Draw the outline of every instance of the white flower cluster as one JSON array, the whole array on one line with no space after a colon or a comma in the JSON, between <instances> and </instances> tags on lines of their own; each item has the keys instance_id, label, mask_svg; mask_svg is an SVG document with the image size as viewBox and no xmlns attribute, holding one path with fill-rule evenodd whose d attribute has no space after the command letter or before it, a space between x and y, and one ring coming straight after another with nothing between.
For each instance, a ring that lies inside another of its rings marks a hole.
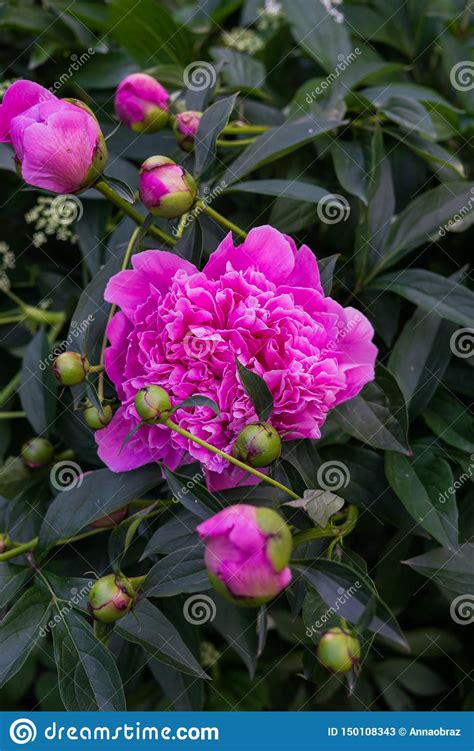
<instances>
[{"instance_id":1,"label":"white flower cluster","mask_svg":"<svg viewBox=\"0 0 474 751\"><path fill-rule=\"evenodd\" d=\"M281 3L276 0L265 0L265 5L259 12L259 18L257 24L258 31L273 31L279 27L284 17Z\"/></svg>"},{"instance_id":2,"label":"white flower cluster","mask_svg":"<svg viewBox=\"0 0 474 751\"><path fill-rule=\"evenodd\" d=\"M224 45L235 50L252 55L260 51L264 47L264 42L255 31L241 27L236 27L227 32L224 32L221 38Z\"/></svg>"},{"instance_id":3,"label":"white flower cluster","mask_svg":"<svg viewBox=\"0 0 474 751\"><path fill-rule=\"evenodd\" d=\"M68 242L75 244L78 239L76 234L74 234L70 227L60 222L57 213L51 210L51 204L56 199L46 196L39 196L35 205L25 216L26 223L34 223L34 227L35 231L32 238L33 245L38 248L47 243L48 237L53 236L59 241Z\"/></svg>"},{"instance_id":4,"label":"white flower cluster","mask_svg":"<svg viewBox=\"0 0 474 751\"><path fill-rule=\"evenodd\" d=\"M15 257L8 244L2 241L0 244L0 290L10 289L10 281L7 274L7 271L15 268Z\"/></svg>"},{"instance_id":5,"label":"white flower cluster","mask_svg":"<svg viewBox=\"0 0 474 751\"><path fill-rule=\"evenodd\" d=\"M319 0L327 12L334 18L335 22L340 24L344 22L344 16L335 6L341 5L343 0Z\"/></svg>"}]
</instances>

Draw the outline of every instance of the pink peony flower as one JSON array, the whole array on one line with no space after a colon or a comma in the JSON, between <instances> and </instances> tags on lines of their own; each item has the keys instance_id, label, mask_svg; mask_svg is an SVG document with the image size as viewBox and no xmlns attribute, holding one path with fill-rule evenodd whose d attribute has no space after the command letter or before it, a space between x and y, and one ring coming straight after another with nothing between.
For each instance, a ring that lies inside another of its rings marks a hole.
<instances>
[{"instance_id":1,"label":"pink peony flower","mask_svg":"<svg viewBox=\"0 0 474 751\"><path fill-rule=\"evenodd\" d=\"M73 193L88 187L100 177L107 159L106 145L96 118L85 104L58 99L50 91L31 81L22 80L14 83L7 89L0 107L0 142L9 142L13 145L17 163L25 183L57 193Z\"/></svg>"},{"instance_id":2,"label":"pink peony flower","mask_svg":"<svg viewBox=\"0 0 474 751\"><path fill-rule=\"evenodd\" d=\"M133 269L123 271L111 278L105 292L106 300L121 307L106 330L111 343L106 352L105 366L122 403L108 426L96 433L100 457L112 471L126 471L160 459L172 468L197 460L203 462L210 488L227 487L250 480L246 472L230 467L229 463L162 425L142 426L121 451L124 438L140 422L133 401L138 390L149 384L165 387L175 405L193 394L202 394L216 401L222 413L217 417L209 407L180 408L172 418L184 428L230 454L237 435L249 423L258 419L238 376L234 357L265 380L274 398L274 408L269 420L285 439L317 438L330 409L355 396L374 376L374 363L377 351L372 341L373 329L367 319L353 308L345 308L322 292L316 258L306 245L298 250L292 240L268 225L252 229L241 246L235 247L229 233L200 272L189 262L167 251L150 250L132 256Z\"/></svg>"},{"instance_id":3,"label":"pink peony flower","mask_svg":"<svg viewBox=\"0 0 474 751\"><path fill-rule=\"evenodd\" d=\"M192 151L194 144L196 134L198 130L202 113L194 111L187 111L182 113L177 114L174 126L174 131L177 138L178 144L184 151Z\"/></svg>"},{"instance_id":4,"label":"pink peony flower","mask_svg":"<svg viewBox=\"0 0 474 751\"><path fill-rule=\"evenodd\" d=\"M167 124L169 117L169 95L166 89L152 76L142 73L136 73L128 76L121 81L117 89L115 97L115 108L117 115L122 122L136 132L148 131L154 132L162 128Z\"/></svg>"},{"instance_id":5,"label":"pink peony flower","mask_svg":"<svg viewBox=\"0 0 474 751\"><path fill-rule=\"evenodd\" d=\"M244 604L255 605L262 604L273 598L289 584L292 577L289 565L292 546L291 532L282 518L272 509L255 507L247 504L238 504L226 508L197 526L197 532L205 544L205 562L211 582L220 593Z\"/></svg>"}]
</instances>

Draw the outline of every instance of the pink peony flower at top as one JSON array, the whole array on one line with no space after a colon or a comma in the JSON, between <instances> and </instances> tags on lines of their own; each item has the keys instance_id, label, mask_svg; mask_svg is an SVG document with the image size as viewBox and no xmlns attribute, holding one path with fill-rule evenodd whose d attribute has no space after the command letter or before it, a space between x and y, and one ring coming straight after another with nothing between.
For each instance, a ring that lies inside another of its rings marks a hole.
<instances>
[{"instance_id":1,"label":"pink peony flower at top","mask_svg":"<svg viewBox=\"0 0 474 751\"><path fill-rule=\"evenodd\" d=\"M167 251L150 250L132 256L133 269L123 271L111 278L105 292L106 300L122 308L112 319L107 331L110 342L104 364L122 403L109 426L96 433L100 457L112 471L128 470L160 459L172 468L197 460L204 464L209 488L221 488L252 481L246 473L230 466L227 461L161 425L142 426L121 451L123 439L139 421L133 402L138 389L150 384L161 385L169 394L174 405L194 394L202 394L216 401L222 413L217 417L210 408L202 406L177 410L172 418L187 430L230 454L237 435L249 423L258 419L237 374L235 357L265 380L275 401L270 421L284 440L320 437L320 430L330 409L355 396L373 377L377 350L372 342L373 330L367 319L353 307L344 308L322 291L316 258L307 245L297 249L293 241L268 225L252 229L242 244L236 248L229 233L200 272L189 262Z\"/></svg>"},{"instance_id":2,"label":"pink peony flower at top","mask_svg":"<svg viewBox=\"0 0 474 751\"><path fill-rule=\"evenodd\" d=\"M120 82L115 95L115 108L117 115L122 122L136 132L154 132L162 128L167 124L169 117L169 95L166 89L152 76L142 73L136 73L127 76Z\"/></svg>"},{"instance_id":3,"label":"pink peony flower at top","mask_svg":"<svg viewBox=\"0 0 474 751\"><path fill-rule=\"evenodd\" d=\"M273 598L289 584L292 577L289 565L292 547L291 533L286 523L273 509L259 508L246 504L237 504L226 508L198 525L197 532L205 544L205 562L211 582L221 594L243 604L254 605L262 604Z\"/></svg>"},{"instance_id":4,"label":"pink peony flower at top","mask_svg":"<svg viewBox=\"0 0 474 751\"><path fill-rule=\"evenodd\" d=\"M0 107L0 142L11 142L15 152L16 162L23 178L28 184L57 193L74 193L88 187L100 177L107 159L106 145L96 118L86 105L78 101L60 100L48 90L34 82L23 80L14 83L7 89Z\"/></svg>"},{"instance_id":5,"label":"pink peony flower at top","mask_svg":"<svg viewBox=\"0 0 474 751\"><path fill-rule=\"evenodd\" d=\"M176 115L174 127L174 131L177 138L178 144L184 151L193 151L195 138L198 129L202 113L195 111L187 111Z\"/></svg>"}]
</instances>

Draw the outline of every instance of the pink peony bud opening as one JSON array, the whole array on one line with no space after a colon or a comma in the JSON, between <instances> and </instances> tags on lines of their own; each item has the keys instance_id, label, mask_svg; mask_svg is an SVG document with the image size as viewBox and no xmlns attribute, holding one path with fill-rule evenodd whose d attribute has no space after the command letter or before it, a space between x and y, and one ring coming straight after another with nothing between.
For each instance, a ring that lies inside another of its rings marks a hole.
<instances>
[{"instance_id":1,"label":"pink peony bud opening","mask_svg":"<svg viewBox=\"0 0 474 751\"><path fill-rule=\"evenodd\" d=\"M169 95L166 89L155 79L151 76L143 73L136 73L128 76L122 80L117 89L115 97L115 109L118 117L124 124L136 132L155 132L167 125L169 118Z\"/></svg>"},{"instance_id":2,"label":"pink peony bud opening","mask_svg":"<svg viewBox=\"0 0 474 751\"><path fill-rule=\"evenodd\" d=\"M178 145L185 151L190 152L194 147L195 137L198 130L202 113L194 111L188 111L177 114L174 125L174 131L177 138Z\"/></svg>"},{"instance_id":3,"label":"pink peony bud opening","mask_svg":"<svg viewBox=\"0 0 474 751\"><path fill-rule=\"evenodd\" d=\"M168 158L163 156L154 156L147 159L141 166L139 187L140 197L143 203L152 214L169 219L178 217L190 210L196 198L197 188L193 178L184 168L178 165Z\"/></svg>"}]
</instances>

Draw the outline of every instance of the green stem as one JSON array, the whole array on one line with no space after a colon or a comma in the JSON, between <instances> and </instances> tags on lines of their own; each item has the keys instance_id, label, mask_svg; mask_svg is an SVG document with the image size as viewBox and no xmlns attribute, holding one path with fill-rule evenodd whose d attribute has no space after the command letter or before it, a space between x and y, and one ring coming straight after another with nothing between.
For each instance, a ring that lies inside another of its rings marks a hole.
<instances>
[{"instance_id":1,"label":"green stem","mask_svg":"<svg viewBox=\"0 0 474 751\"><path fill-rule=\"evenodd\" d=\"M234 124L230 124L225 127L221 133L225 135L232 134L232 135L247 134L261 134L271 129L272 126L266 125L254 125L246 124L238 125Z\"/></svg>"},{"instance_id":2,"label":"green stem","mask_svg":"<svg viewBox=\"0 0 474 751\"><path fill-rule=\"evenodd\" d=\"M97 365L93 365L89 367L89 372L92 373L100 373L104 370L104 366L103 364L99 364Z\"/></svg>"},{"instance_id":3,"label":"green stem","mask_svg":"<svg viewBox=\"0 0 474 751\"><path fill-rule=\"evenodd\" d=\"M299 500L299 496L295 494L292 490L283 485L272 478L262 473L250 466L203 440L195 436L172 421L168 419L165 424L170 429L217 455L220 456L241 469L257 477L261 480L277 488L285 493L295 500Z\"/></svg>"},{"instance_id":4,"label":"green stem","mask_svg":"<svg viewBox=\"0 0 474 751\"><path fill-rule=\"evenodd\" d=\"M135 209L124 199L119 195L104 181L100 181L93 186L99 192L133 220L137 224L141 226L144 222L145 218L140 212ZM172 246L176 245L176 240L172 236L165 232L155 225L151 225L146 232L156 238Z\"/></svg>"},{"instance_id":5,"label":"green stem","mask_svg":"<svg viewBox=\"0 0 474 751\"><path fill-rule=\"evenodd\" d=\"M26 412L22 411L18 411L14 412L0 412L0 419L13 419L22 418L26 417Z\"/></svg>"},{"instance_id":6,"label":"green stem","mask_svg":"<svg viewBox=\"0 0 474 751\"><path fill-rule=\"evenodd\" d=\"M205 203L201 201L198 201L197 206L208 214L212 218L214 219L223 226L233 232L237 235L244 239L247 237L247 233L239 227L224 217Z\"/></svg>"},{"instance_id":7,"label":"green stem","mask_svg":"<svg viewBox=\"0 0 474 751\"><path fill-rule=\"evenodd\" d=\"M256 139L254 138L248 138L246 139L229 140L223 139L217 139L216 144L218 147L227 148L233 148L244 147L250 145L254 143Z\"/></svg>"},{"instance_id":8,"label":"green stem","mask_svg":"<svg viewBox=\"0 0 474 751\"><path fill-rule=\"evenodd\" d=\"M314 528L302 531L296 534L293 539L294 547L304 542L328 537L332 537L336 538L334 542L341 542L343 538L352 532L356 524L358 516L358 508L353 505L349 505L347 509L346 519L344 523L338 526L334 525L329 525L323 528Z\"/></svg>"},{"instance_id":9,"label":"green stem","mask_svg":"<svg viewBox=\"0 0 474 751\"><path fill-rule=\"evenodd\" d=\"M135 591L141 587L141 586L144 582L147 576L148 575L142 575L144 576L132 577L127 577L128 580L132 585Z\"/></svg>"}]
</instances>

